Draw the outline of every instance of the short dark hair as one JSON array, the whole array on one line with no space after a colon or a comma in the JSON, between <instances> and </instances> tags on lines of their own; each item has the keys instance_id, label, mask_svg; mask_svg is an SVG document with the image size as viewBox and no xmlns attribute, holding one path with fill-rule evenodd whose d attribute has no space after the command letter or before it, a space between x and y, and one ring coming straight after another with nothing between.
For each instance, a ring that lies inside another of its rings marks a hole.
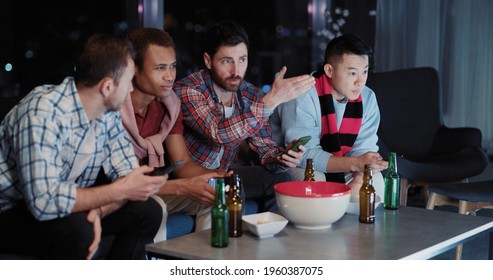
<instances>
[{"instance_id":1,"label":"short dark hair","mask_svg":"<svg viewBox=\"0 0 493 280\"><path fill-rule=\"evenodd\" d=\"M138 68L142 68L143 66L145 55L150 45L156 45L164 47L170 47L175 48L175 44L171 36L165 31L161 29L155 28L139 28L130 32L127 37L132 43L134 47L136 52L135 63Z\"/></svg>"},{"instance_id":2,"label":"short dark hair","mask_svg":"<svg viewBox=\"0 0 493 280\"><path fill-rule=\"evenodd\" d=\"M244 28L237 23L233 21L229 20L224 20L226 21L219 22L210 27L207 31L204 37L204 50L209 56L213 57L217 51L221 46L226 46L233 47L241 43L244 43L248 49L249 45L249 41L248 36Z\"/></svg>"},{"instance_id":3,"label":"short dark hair","mask_svg":"<svg viewBox=\"0 0 493 280\"><path fill-rule=\"evenodd\" d=\"M85 44L81 54L79 56L75 65L74 79L76 83L88 87L94 86L106 77L111 77L118 86L120 79L123 74L125 69L128 65L128 58L134 58L134 50L132 45L128 40L101 34L94 34L89 38Z\"/></svg>"},{"instance_id":4,"label":"short dark hair","mask_svg":"<svg viewBox=\"0 0 493 280\"><path fill-rule=\"evenodd\" d=\"M329 64L333 65L339 62L342 58L343 54L368 55L368 58L371 60L373 53L371 46L364 41L360 36L353 34L344 34L331 40L326 47L324 59L324 64Z\"/></svg>"}]
</instances>

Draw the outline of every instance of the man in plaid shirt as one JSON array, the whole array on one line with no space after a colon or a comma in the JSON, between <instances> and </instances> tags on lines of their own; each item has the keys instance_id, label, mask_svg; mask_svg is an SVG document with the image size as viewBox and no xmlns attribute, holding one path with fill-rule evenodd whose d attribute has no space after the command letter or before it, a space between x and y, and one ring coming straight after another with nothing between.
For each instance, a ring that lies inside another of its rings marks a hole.
<instances>
[{"instance_id":1,"label":"man in plaid shirt","mask_svg":"<svg viewBox=\"0 0 493 280\"><path fill-rule=\"evenodd\" d=\"M233 166L237 158L240 145L245 141L258 156L261 166L233 167L234 173L239 173L244 179L246 198L273 196L272 186L278 182L290 180L285 171L299 164L304 150L302 146L299 152L289 151L275 144L269 125L269 118L276 106L297 97L314 85L314 78L307 75L284 79L287 68L283 67L275 79L271 91L264 95L253 85L243 80L248 64L248 37L244 29L233 21L224 21L213 26L206 34L204 60L207 68L192 74L174 84L174 90L181 99L184 118L186 143L193 158L207 168L227 170ZM294 144L290 143L287 148Z\"/></svg>"},{"instance_id":2,"label":"man in plaid shirt","mask_svg":"<svg viewBox=\"0 0 493 280\"><path fill-rule=\"evenodd\" d=\"M158 203L148 197L158 192L167 180L167 176L146 176L154 168L147 166L140 167L131 142L125 131L118 111L123 101L132 89L132 78L134 74L133 47L128 41L104 36L94 36L87 43L77 63L74 77L68 77L59 85L48 85L37 87L9 112L0 125L0 253L19 254L45 259L90 259L95 254L102 236L115 236L108 258L123 259L145 259L145 244L152 242L161 222L162 212ZM101 168L112 182L105 185L90 187L94 184Z\"/></svg>"}]
</instances>

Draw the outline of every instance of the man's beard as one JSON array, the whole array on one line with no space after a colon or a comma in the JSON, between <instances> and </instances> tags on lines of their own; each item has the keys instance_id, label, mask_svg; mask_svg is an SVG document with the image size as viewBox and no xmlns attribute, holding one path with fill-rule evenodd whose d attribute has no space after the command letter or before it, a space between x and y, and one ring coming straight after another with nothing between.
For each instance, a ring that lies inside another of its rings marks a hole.
<instances>
[{"instance_id":1,"label":"man's beard","mask_svg":"<svg viewBox=\"0 0 493 280\"><path fill-rule=\"evenodd\" d=\"M211 78L214 83L227 91L235 92L238 90L239 86L243 80L244 79L240 76L231 76L223 80L218 76L216 74L214 71L214 69L211 69ZM233 86L227 83L228 82L226 81L231 79L239 79L240 81L237 86Z\"/></svg>"}]
</instances>

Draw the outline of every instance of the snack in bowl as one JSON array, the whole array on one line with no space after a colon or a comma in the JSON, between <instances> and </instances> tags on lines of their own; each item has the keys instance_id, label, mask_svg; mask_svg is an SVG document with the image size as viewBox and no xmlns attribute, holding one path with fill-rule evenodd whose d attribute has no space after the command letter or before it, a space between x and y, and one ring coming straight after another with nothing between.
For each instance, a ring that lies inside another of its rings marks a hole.
<instances>
[{"instance_id":1,"label":"snack in bowl","mask_svg":"<svg viewBox=\"0 0 493 280\"><path fill-rule=\"evenodd\" d=\"M341 183L313 181L293 181L280 183L274 186L278 208L281 214L285 217L298 228L314 230L329 228L335 222L342 218L349 204L351 189L346 185Z\"/></svg>"},{"instance_id":2,"label":"snack in bowl","mask_svg":"<svg viewBox=\"0 0 493 280\"><path fill-rule=\"evenodd\" d=\"M271 237L276 234L280 232L285 227L288 222L288 220L281 216L277 214L270 212L265 212L261 213L248 215L243 216L242 219L246 225L249 231L261 238Z\"/></svg>"}]
</instances>

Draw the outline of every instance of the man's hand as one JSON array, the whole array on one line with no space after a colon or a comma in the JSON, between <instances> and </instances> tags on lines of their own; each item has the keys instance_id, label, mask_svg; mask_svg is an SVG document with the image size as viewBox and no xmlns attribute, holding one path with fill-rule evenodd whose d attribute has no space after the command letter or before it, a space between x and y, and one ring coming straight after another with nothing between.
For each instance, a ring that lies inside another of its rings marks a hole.
<instances>
[{"instance_id":1,"label":"man's hand","mask_svg":"<svg viewBox=\"0 0 493 280\"><path fill-rule=\"evenodd\" d=\"M308 75L302 75L290 78L284 79L284 76L287 70L287 66L283 66L279 72L276 76L273 83L272 88L262 99L267 107L272 110L273 110L280 104L294 99L302 94L306 92L315 84L315 80L312 76Z\"/></svg>"},{"instance_id":2,"label":"man's hand","mask_svg":"<svg viewBox=\"0 0 493 280\"><path fill-rule=\"evenodd\" d=\"M101 218L97 209L93 209L88 212L87 218L88 222L92 223L93 224L94 234L94 239L92 243L89 247L88 250L88 254L86 257L87 261L88 260L92 259L98 248L101 240L101 235L102 231L101 224Z\"/></svg>"},{"instance_id":3,"label":"man's hand","mask_svg":"<svg viewBox=\"0 0 493 280\"><path fill-rule=\"evenodd\" d=\"M363 183L363 174L359 172L352 172L353 178L347 185L351 189L350 202L355 203L359 203L359 191Z\"/></svg>"},{"instance_id":4,"label":"man's hand","mask_svg":"<svg viewBox=\"0 0 493 280\"><path fill-rule=\"evenodd\" d=\"M388 162L384 160L380 154L376 152L368 152L356 157L354 157L355 161L355 163L351 171L353 171L364 172L364 168L365 164L371 164L372 166L372 172L380 172L383 170L387 169L388 165Z\"/></svg>"},{"instance_id":5,"label":"man's hand","mask_svg":"<svg viewBox=\"0 0 493 280\"><path fill-rule=\"evenodd\" d=\"M208 179L216 177L222 177L229 174L230 177L232 172L226 173L222 171L218 172L213 172L191 178L183 179L185 184L181 184L181 193L185 196L193 200L206 205L212 205L214 201L215 197L215 188L208 184Z\"/></svg>"},{"instance_id":6,"label":"man's hand","mask_svg":"<svg viewBox=\"0 0 493 280\"><path fill-rule=\"evenodd\" d=\"M213 177L231 177L234 173L234 171L232 170L228 171L224 171L219 169L215 169L210 171L214 171L216 174L217 175Z\"/></svg>"},{"instance_id":7,"label":"man's hand","mask_svg":"<svg viewBox=\"0 0 493 280\"><path fill-rule=\"evenodd\" d=\"M299 145L299 151L295 152L291 150L288 149L293 146L293 144L297 141L292 141L287 147L286 153L281 154L283 155L278 156L278 160L285 165L291 168L293 168L299 165L302 159L303 154L305 151L305 149L303 145Z\"/></svg>"},{"instance_id":8,"label":"man's hand","mask_svg":"<svg viewBox=\"0 0 493 280\"><path fill-rule=\"evenodd\" d=\"M121 200L145 201L151 196L157 193L161 187L165 184L168 178L168 175L158 176L152 176L144 175L154 170L154 168L145 165L135 169L129 174L121 179L116 181L116 186L123 196Z\"/></svg>"}]
</instances>

